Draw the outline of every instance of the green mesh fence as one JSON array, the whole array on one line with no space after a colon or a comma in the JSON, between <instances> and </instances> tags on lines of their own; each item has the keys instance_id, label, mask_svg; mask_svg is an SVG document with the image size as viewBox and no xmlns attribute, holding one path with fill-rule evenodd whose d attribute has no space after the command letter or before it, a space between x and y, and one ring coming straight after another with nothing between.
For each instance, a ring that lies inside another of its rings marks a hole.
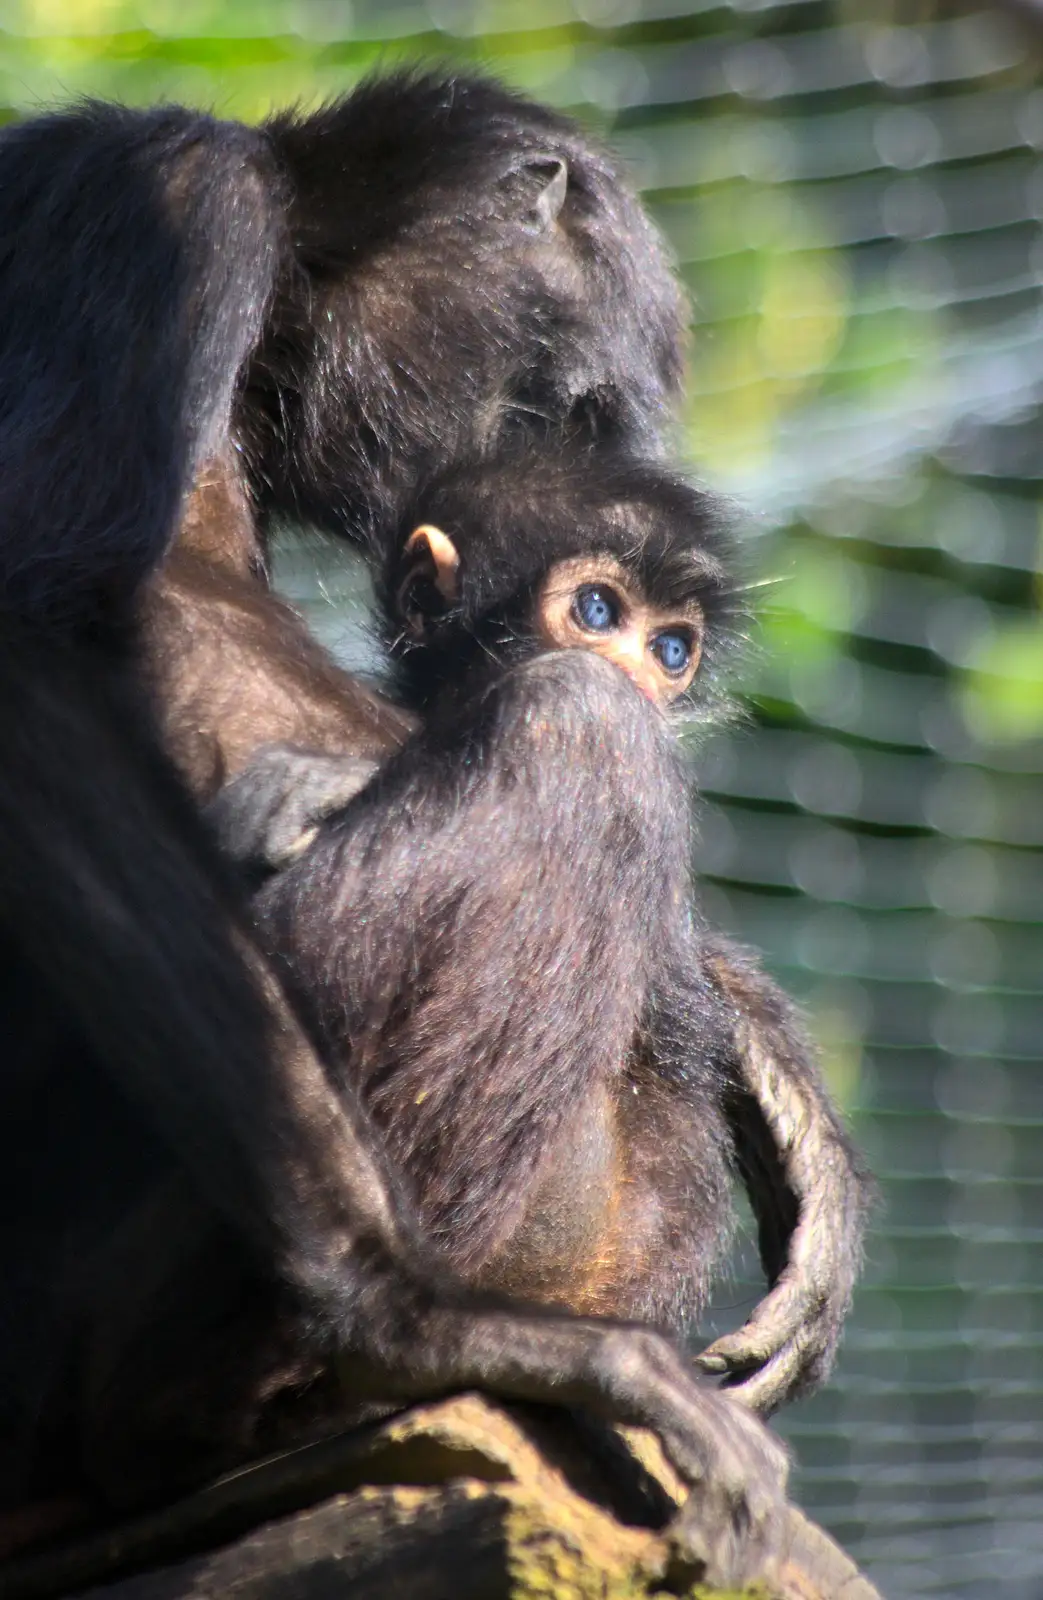
<instances>
[{"instance_id":1,"label":"green mesh fence","mask_svg":"<svg viewBox=\"0 0 1043 1600\"><path fill-rule=\"evenodd\" d=\"M140 101L176 97L249 118L295 97L306 102L346 89L371 64L424 54L489 64L518 86L578 112L623 149L674 247L697 311L684 451L750 511L752 559L770 585L745 673L749 718L704 751L701 861L711 916L756 944L809 1009L832 1079L881 1178L884 1198L839 1370L827 1391L779 1419L797 1454L796 1493L836 1533L891 1599L927 1595L1038 1600L1043 1596L1043 677L1038 483L1043 467L1043 17L1029 0L1006 11L790 0L488 0L295 0L0 0L0 101L21 113L83 91ZM350 568L296 547L282 574L326 638L358 657ZM757 1294L748 1248L721 1293L707 1332L739 1320Z\"/></svg>"}]
</instances>

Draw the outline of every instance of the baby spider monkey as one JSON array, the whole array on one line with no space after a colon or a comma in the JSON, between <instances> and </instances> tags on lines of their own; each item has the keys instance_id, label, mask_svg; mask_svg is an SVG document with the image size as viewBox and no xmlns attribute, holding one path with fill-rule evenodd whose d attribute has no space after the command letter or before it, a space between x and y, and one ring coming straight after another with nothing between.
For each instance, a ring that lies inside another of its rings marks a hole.
<instances>
[{"instance_id":1,"label":"baby spider monkey","mask_svg":"<svg viewBox=\"0 0 1043 1600\"><path fill-rule=\"evenodd\" d=\"M738 604L726 534L716 502L661 466L579 449L552 456L510 455L450 472L415 498L388 549L375 589L398 698L420 718L418 728L379 766L270 748L222 794L216 818L234 854L284 863L254 901L262 932L315 1020L340 1082L361 1096L415 1190L424 1230L467 1281L578 1312L644 1320L677 1332L693 1325L728 1233L730 1168L737 1166L751 1191L772 1291L748 1325L704 1356L706 1369L745 1375L748 1398L766 1409L825 1375L857 1270L867 1185L787 1001L748 956L706 929L693 892L690 781L670 708L711 703ZM777 1341L779 1309L804 1315L792 1340ZM402 938L402 907L410 907L410 938ZM752 1376L761 1326L767 1347Z\"/></svg>"}]
</instances>

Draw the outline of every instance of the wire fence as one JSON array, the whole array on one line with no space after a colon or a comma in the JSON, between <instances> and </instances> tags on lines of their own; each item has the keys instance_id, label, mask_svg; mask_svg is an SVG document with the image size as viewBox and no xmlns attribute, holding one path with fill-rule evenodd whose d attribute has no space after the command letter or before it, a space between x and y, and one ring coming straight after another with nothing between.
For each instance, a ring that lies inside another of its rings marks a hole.
<instances>
[{"instance_id":1,"label":"wire fence","mask_svg":"<svg viewBox=\"0 0 1043 1600\"><path fill-rule=\"evenodd\" d=\"M423 54L491 66L518 86L579 113L621 147L674 248L695 303L696 331L683 450L748 509L755 566L782 581L767 594L744 686L750 717L704 750L701 864L711 916L764 950L773 969L807 1004L833 1083L874 1163L885 1193L839 1369L827 1391L779 1419L797 1454L796 1492L893 1600L929 1595L1040 1600L1043 1595L1043 649L1039 480L1043 451L1043 12L858 0L428 0L0 0L0 102L22 112L77 93L187 100L250 118L277 104L344 91L370 65ZM310 551L285 560L282 577L328 639L344 646L353 576L327 557L323 589ZM713 1326L738 1321L757 1293L747 1250L718 1300Z\"/></svg>"}]
</instances>

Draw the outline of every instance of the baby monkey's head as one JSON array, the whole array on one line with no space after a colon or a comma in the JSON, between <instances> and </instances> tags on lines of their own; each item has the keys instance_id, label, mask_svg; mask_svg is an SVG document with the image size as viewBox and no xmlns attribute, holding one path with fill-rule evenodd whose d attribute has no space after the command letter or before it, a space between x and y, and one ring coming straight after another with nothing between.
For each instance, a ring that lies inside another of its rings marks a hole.
<instances>
[{"instance_id":1,"label":"baby monkey's head","mask_svg":"<svg viewBox=\"0 0 1043 1600\"><path fill-rule=\"evenodd\" d=\"M473 691L506 666L549 649L582 648L601 654L623 669L655 704L665 709L692 688L699 668L715 661L737 607L724 522L718 502L659 464L606 456L604 449L549 456L524 454L455 470L426 489L411 506L379 588L389 644L406 698L420 706Z\"/></svg>"}]
</instances>

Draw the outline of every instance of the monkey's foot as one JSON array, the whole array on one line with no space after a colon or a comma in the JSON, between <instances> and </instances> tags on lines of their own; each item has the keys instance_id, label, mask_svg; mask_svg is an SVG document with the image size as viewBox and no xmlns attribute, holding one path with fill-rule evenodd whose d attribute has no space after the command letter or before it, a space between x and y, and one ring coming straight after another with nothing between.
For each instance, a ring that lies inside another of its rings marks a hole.
<instances>
[{"instance_id":1,"label":"monkey's foot","mask_svg":"<svg viewBox=\"0 0 1043 1600\"><path fill-rule=\"evenodd\" d=\"M859 1247L857 1236L851 1240L846 1262L837 1248L821 1243L817 1258L811 1258L806 1230L800 1229L791 1244L794 1260L742 1327L718 1339L694 1358L698 1369L710 1376L721 1376L728 1394L762 1417L770 1416L783 1404L820 1387L832 1368L850 1296ZM838 1227L834 1232L840 1247L848 1243L847 1234Z\"/></svg>"}]
</instances>

